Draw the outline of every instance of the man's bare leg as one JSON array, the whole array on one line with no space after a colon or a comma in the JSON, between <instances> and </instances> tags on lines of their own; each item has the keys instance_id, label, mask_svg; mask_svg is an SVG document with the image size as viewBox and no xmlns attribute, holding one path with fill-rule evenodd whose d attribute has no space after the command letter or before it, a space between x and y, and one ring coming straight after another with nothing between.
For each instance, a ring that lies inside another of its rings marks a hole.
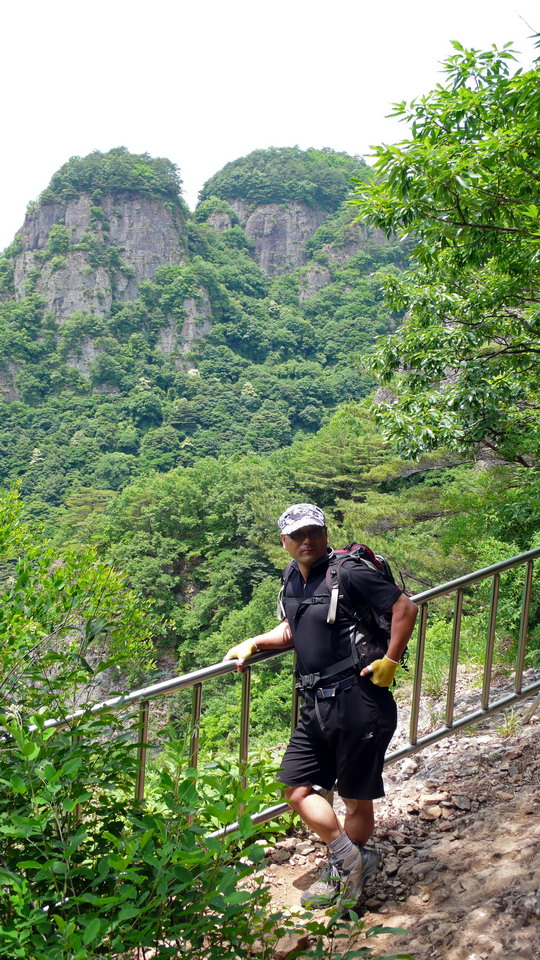
<instances>
[{"instance_id":1,"label":"man's bare leg","mask_svg":"<svg viewBox=\"0 0 540 960\"><path fill-rule=\"evenodd\" d=\"M367 861L365 853L357 848L364 846L371 836L374 829L373 802L344 798L346 813L344 827L340 823L330 803L309 786L286 788L285 795L289 803L302 819L329 847L329 859L320 876L302 895L301 902L304 906L329 906L340 896L353 899L359 897L365 881L376 869L378 855L372 850Z\"/></svg>"},{"instance_id":2,"label":"man's bare leg","mask_svg":"<svg viewBox=\"0 0 540 960\"><path fill-rule=\"evenodd\" d=\"M285 796L292 809L299 814L305 824L317 834L327 845L339 837L343 831L342 827L330 803L322 796L314 791L311 785L300 787L288 787L285 791Z\"/></svg>"},{"instance_id":3,"label":"man's bare leg","mask_svg":"<svg viewBox=\"0 0 540 960\"><path fill-rule=\"evenodd\" d=\"M372 835L374 830L374 822L373 801L369 800L348 799L342 798L346 808L346 814L344 824L344 828L346 833L350 839L361 846L366 844Z\"/></svg>"},{"instance_id":4,"label":"man's bare leg","mask_svg":"<svg viewBox=\"0 0 540 960\"><path fill-rule=\"evenodd\" d=\"M350 839L362 846L366 844L374 831L374 823L373 802L342 798L346 808L344 827L342 827L332 807L325 798L315 792L311 786L290 787L285 790L285 796L291 807L299 814L302 819L325 843L329 844L338 838L344 830Z\"/></svg>"}]
</instances>

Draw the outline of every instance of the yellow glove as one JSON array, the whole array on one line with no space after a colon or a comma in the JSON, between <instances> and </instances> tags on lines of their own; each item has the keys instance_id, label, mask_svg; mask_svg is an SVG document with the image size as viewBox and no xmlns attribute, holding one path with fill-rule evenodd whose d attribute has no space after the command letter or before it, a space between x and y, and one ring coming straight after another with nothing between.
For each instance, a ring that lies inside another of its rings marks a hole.
<instances>
[{"instance_id":1,"label":"yellow glove","mask_svg":"<svg viewBox=\"0 0 540 960\"><path fill-rule=\"evenodd\" d=\"M243 661L248 659L258 652L258 648L254 640L248 639L229 649L223 659L224 660L230 660L235 659Z\"/></svg>"},{"instance_id":2,"label":"yellow glove","mask_svg":"<svg viewBox=\"0 0 540 960\"><path fill-rule=\"evenodd\" d=\"M393 680L398 664L398 662L392 660L386 656L372 662L367 669L370 671L372 683L380 687L389 687Z\"/></svg>"}]
</instances>

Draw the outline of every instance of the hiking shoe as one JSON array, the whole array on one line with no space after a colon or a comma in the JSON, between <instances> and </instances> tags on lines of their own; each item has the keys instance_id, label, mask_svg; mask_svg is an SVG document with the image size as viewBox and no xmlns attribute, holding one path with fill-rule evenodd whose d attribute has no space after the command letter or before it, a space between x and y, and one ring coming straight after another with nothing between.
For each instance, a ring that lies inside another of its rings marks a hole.
<instances>
[{"instance_id":1,"label":"hiking shoe","mask_svg":"<svg viewBox=\"0 0 540 960\"><path fill-rule=\"evenodd\" d=\"M320 875L316 881L302 893L300 902L304 906L319 908L323 908L332 904L338 898L340 891L341 877L339 872L337 862L333 858L329 858L323 867Z\"/></svg>"},{"instance_id":2,"label":"hiking shoe","mask_svg":"<svg viewBox=\"0 0 540 960\"><path fill-rule=\"evenodd\" d=\"M373 874L377 867L379 858L377 853L373 848L367 847L359 848L355 846L340 865L339 870L341 881L339 898L341 903L356 903L360 897L365 883Z\"/></svg>"}]
</instances>

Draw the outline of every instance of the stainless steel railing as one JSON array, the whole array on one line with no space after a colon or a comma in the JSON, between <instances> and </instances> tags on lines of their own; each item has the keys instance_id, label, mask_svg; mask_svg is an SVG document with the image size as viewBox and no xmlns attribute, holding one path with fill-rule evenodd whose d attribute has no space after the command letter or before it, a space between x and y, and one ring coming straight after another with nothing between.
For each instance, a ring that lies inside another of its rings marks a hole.
<instances>
[{"instance_id":1,"label":"stainless steel railing","mask_svg":"<svg viewBox=\"0 0 540 960\"><path fill-rule=\"evenodd\" d=\"M532 590L534 560L540 557L539 547L413 596L420 610L416 648L415 668L411 704L409 743L387 754L385 762L389 764L421 750L426 746L505 708L540 691L540 679L524 687L523 680ZM226 661L103 701L87 709L82 709L62 719L47 720L44 728L59 728L71 725L84 716L120 710L139 704L138 743L138 776L134 798L141 803L144 798L146 764L151 700L192 688L192 706L190 748L190 766L197 768L199 748L199 733L202 711L202 688L205 682L236 671L237 661ZM459 650L465 592L470 586L490 578L492 583L485 654L481 706L458 719L454 718ZM447 696L444 725L424 736L418 732L429 605L433 600L455 594ZM513 692L492 702L490 696L501 573L518 566L525 566L525 572ZM249 744L251 671L262 662L288 653L280 651L260 653L250 659L241 676L242 690L240 713L240 766L242 781L246 782ZM286 802L268 808L252 818L255 823L260 823L286 812L289 808ZM292 709L292 726L296 721L298 706L296 694L293 688ZM227 833L235 829L236 823L226 827ZM216 831L215 835L226 831Z\"/></svg>"}]
</instances>

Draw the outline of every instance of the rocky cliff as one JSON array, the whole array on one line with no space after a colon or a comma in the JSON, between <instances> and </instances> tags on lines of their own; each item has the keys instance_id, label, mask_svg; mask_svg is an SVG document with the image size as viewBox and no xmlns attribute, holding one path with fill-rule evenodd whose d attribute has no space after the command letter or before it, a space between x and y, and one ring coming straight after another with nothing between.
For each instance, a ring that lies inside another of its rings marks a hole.
<instances>
[{"instance_id":1,"label":"rocky cliff","mask_svg":"<svg viewBox=\"0 0 540 960\"><path fill-rule=\"evenodd\" d=\"M280 275L307 265L306 275L302 280L301 299L310 299L319 289L330 281L331 273L326 266L312 261L313 252L309 243L330 219L328 211L292 200L288 202L254 204L240 198L232 198L227 201L253 246L253 254L259 266L270 276ZM354 223L355 212L352 208L339 216L345 221L339 233L339 240L334 237L325 244L323 240L318 247L327 263L343 266L354 256L372 244L383 246L388 242L381 230ZM224 211L216 211L209 216L207 222L216 232L221 233L233 227L233 218Z\"/></svg>"},{"instance_id":2,"label":"rocky cliff","mask_svg":"<svg viewBox=\"0 0 540 960\"><path fill-rule=\"evenodd\" d=\"M114 301L135 299L141 281L151 278L160 266L185 262L185 222L180 208L172 211L168 205L148 195L134 195L119 192L102 196L98 207L87 194L64 203L50 202L38 203L28 214L17 239L21 249L15 260L14 285L17 298L23 297L30 283L35 283L35 291L46 298L47 306L61 322L77 311L104 315L109 312Z\"/></svg>"},{"instance_id":3,"label":"rocky cliff","mask_svg":"<svg viewBox=\"0 0 540 960\"><path fill-rule=\"evenodd\" d=\"M321 209L296 202L259 204L254 207L243 200L231 199L230 204L237 214L246 234L254 244L255 257L259 265L268 275L272 276L291 271L307 262L308 257L306 247L307 242L327 218L328 213Z\"/></svg>"}]
</instances>

